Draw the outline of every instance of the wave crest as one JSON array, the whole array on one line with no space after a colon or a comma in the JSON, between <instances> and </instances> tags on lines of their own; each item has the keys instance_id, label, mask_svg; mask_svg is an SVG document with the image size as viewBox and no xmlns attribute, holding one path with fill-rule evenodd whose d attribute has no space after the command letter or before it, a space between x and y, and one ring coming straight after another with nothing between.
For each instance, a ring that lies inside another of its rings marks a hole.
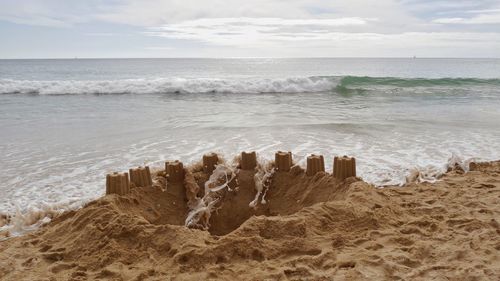
<instances>
[{"instance_id":1,"label":"wave crest","mask_svg":"<svg viewBox=\"0 0 500 281\"><path fill-rule=\"evenodd\" d=\"M286 93L319 92L329 91L333 89L337 83L335 78L331 77L306 77L304 78L264 79L225 79L195 78L191 79L179 78L137 79L112 80L94 81L80 81L76 80L58 81L44 81L16 80L6 79L0 80L0 94L32 94L47 95L70 94L154 94L177 93Z\"/></svg>"},{"instance_id":2,"label":"wave crest","mask_svg":"<svg viewBox=\"0 0 500 281\"><path fill-rule=\"evenodd\" d=\"M47 95L90 94L157 94L180 93L234 93L239 94L278 93L301 93L336 92L342 94L367 91L390 87L395 88L440 87L453 88L467 86L500 86L500 79L456 78L441 78L435 79L413 78L375 77L349 76L313 76L309 77L269 78L234 78L230 79L204 78L163 78L107 80L65 80L49 81L0 79L0 94L24 94Z\"/></svg>"}]
</instances>

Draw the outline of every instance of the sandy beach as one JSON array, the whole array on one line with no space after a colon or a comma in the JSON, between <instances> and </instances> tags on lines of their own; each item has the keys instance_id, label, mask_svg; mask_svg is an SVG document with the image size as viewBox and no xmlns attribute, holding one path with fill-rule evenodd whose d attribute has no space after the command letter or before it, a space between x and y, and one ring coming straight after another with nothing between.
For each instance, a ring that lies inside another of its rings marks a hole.
<instances>
[{"instance_id":1,"label":"sandy beach","mask_svg":"<svg viewBox=\"0 0 500 281\"><path fill-rule=\"evenodd\" d=\"M319 281L345 280L500 281L500 1L366 1L269 0L253 1L96 0L92 1L37 0L1 0L0 9L0 137L0 281L166 280L191 281L206 280L249 281L300 280Z\"/></svg>"},{"instance_id":2,"label":"sandy beach","mask_svg":"<svg viewBox=\"0 0 500 281\"><path fill-rule=\"evenodd\" d=\"M459 167L452 168L435 183L409 183L404 186L375 187L353 176L341 181L322 171L308 177L303 168L295 166L288 172L275 172L266 182L268 187L264 205L261 194L253 208L249 206L257 194L255 181L263 176L254 177L255 171L239 170L232 181L222 190L215 192L217 203L210 214L200 212L192 229L184 226L196 195L203 196L202 188L209 177L198 164L185 169L186 175L182 183L167 183L164 170L153 171L153 187L134 187L128 195L108 195L91 202L80 209L61 214L35 232L0 241L0 275L2 280L312 280L498 280L500 273L500 161L485 163L472 163L468 172Z\"/></svg>"}]
</instances>

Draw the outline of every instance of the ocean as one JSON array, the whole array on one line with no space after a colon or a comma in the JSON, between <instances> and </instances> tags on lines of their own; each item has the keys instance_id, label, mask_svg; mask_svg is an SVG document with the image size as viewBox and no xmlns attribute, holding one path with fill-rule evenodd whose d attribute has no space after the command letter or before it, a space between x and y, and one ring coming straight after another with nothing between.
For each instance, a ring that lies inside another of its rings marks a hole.
<instances>
[{"instance_id":1,"label":"ocean","mask_svg":"<svg viewBox=\"0 0 500 281\"><path fill-rule=\"evenodd\" d=\"M75 208L104 194L105 174L114 171L125 171L132 167L145 164L161 167L165 160L179 159L187 164L199 161L204 153L215 151L230 161L242 151L255 150L262 159L271 159L277 150L289 150L298 164L305 165L305 157L312 153L324 155L327 169L331 171L334 154L356 156L359 176L377 186L405 184L406 175L419 173L421 181L434 181L450 164L457 163L466 167L470 160L500 160L500 59L379 59L357 58L273 59L257 58L253 59L79 59L57 60L0 60L0 213L15 216L13 232L21 232L47 220L44 215Z\"/></svg>"}]
</instances>

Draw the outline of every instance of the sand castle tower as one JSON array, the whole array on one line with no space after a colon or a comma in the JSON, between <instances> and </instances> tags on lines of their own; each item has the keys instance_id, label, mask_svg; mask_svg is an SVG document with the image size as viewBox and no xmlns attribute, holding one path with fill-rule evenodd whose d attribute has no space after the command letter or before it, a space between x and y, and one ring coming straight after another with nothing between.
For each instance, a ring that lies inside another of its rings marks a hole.
<instances>
[{"instance_id":1,"label":"sand castle tower","mask_svg":"<svg viewBox=\"0 0 500 281\"><path fill-rule=\"evenodd\" d=\"M292 156L291 152L287 152L278 151L275 155L275 166L278 172L289 172L292 165Z\"/></svg>"},{"instance_id":2,"label":"sand castle tower","mask_svg":"<svg viewBox=\"0 0 500 281\"><path fill-rule=\"evenodd\" d=\"M136 168L129 169L130 181L132 184L133 182L136 187L143 187L152 186L152 180L150 170L148 166L143 167L139 166L140 167Z\"/></svg>"},{"instance_id":3,"label":"sand castle tower","mask_svg":"<svg viewBox=\"0 0 500 281\"><path fill-rule=\"evenodd\" d=\"M120 173L116 172L111 174L107 174L106 179L106 195L111 194L117 194L122 195L126 194L130 192L130 187L128 173Z\"/></svg>"},{"instance_id":4,"label":"sand castle tower","mask_svg":"<svg viewBox=\"0 0 500 281\"><path fill-rule=\"evenodd\" d=\"M240 166L242 170L254 170L257 164L256 156L256 152L254 151L250 152L242 152L241 155L241 159Z\"/></svg>"},{"instance_id":5,"label":"sand castle tower","mask_svg":"<svg viewBox=\"0 0 500 281\"><path fill-rule=\"evenodd\" d=\"M321 155L317 155L313 154L307 157L307 164L306 175L308 176L312 176L319 172L325 172L324 157Z\"/></svg>"},{"instance_id":6,"label":"sand castle tower","mask_svg":"<svg viewBox=\"0 0 500 281\"><path fill-rule=\"evenodd\" d=\"M203 156L203 171L207 174L212 174L213 171L218 162L218 155L215 153L209 153L204 155Z\"/></svg>"},{"instance_id":7,"label":"sand castle tower","mask_svg":"<svg viewBox=\"0 0 500 281\"><path fill-rule=\"evenodd\" d=\"M356 175L356 165L355 158L353 157L346 157L348 156L339 157L335 156L337 157L334 157L334 164L333 173L334 177L340 180L343 180L349 177L355 177Z\"/></svg>"},{"instance_id":8,"label":"sand castle tower","mask_svg":"<svg viewBox=\"0 0 500 281\"><path fill-rule=\"evenodd\" d=\"M165 162L165 170L168 176L168 181L173 182L182 182L184 179L184 170L182 162L176 160L174 161L169 161Z\"/></svg>"}]
</instances>

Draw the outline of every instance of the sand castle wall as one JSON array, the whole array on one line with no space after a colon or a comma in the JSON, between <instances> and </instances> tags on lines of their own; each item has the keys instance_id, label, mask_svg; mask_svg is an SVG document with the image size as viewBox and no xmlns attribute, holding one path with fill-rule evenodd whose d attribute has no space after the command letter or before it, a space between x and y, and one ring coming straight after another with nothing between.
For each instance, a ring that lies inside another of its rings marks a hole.
<instances>
[{"instance_id":1,"label":"sand castle wall","mask_svg":"<svg viewBox=\"0 0 500 281\"><path fill-rule=\"evenodd\" d=\"M250 152L243 152L241 153L241 157L240 166L242 170L253 170L257 165L257 163L256 152L254 151Z\"/></svg>"},{"instance_id":2,"label":"sand castle wall","mask_svg":"<svg viewBox=\"0 0 500 281\"><path fill-rule=\"evenodd\" d=\"M312 176L319 172L325 172L324 158L323 155L316 155L312 154L311 156L307 157L307 173L306 171L307 176Z\"/></svg>"},{"instance_id":3,"label":"sand castle wall","mask_svg":"<svg viewBox=\"0 0 500 281\"><path fill-rule=\"evenodd\" d=\"M290 152L286 152L278 151L275 155L275 165L278 172L288 172L292 166L292 153Z\"/></svg>"},{"instance_id":4,"label":"sand castle wall","mask_svg":"<svg viewBox=\"0 0 500 281\"><path fill-rule=\"evenodd\" d=\"M351 157L344 156L342 157L334 157L334 164L333 173L334 177L340 180L343 180L350 177L355 177L356 175L356 163L355 158Z\"/></svg>"},{"instance_id":5,"label":"sand castle wall","mask_svg":"<svg viewBox=\"0 0 500 281\"><path fill-rule=\"evenodd\" d=\"M143 167L139 166L141 167L129 169L130 181L132 183L137 187L143 187L152 186L152 180L150 170L151 169L147 166Z\"/></svg>"},{"instance_id":6,"label":"sand castle wall","mask_svg":"<svg viewBox=\"0 0 500 281\"><path fill-rule=\"evenodd\" d=\"M116 172L111 174L107 174L106 179L106 194L115 194L122 195L126 194L130 192L130 188L129 179L128 173L120 173Z\"/></svg>"}]
</instances>

